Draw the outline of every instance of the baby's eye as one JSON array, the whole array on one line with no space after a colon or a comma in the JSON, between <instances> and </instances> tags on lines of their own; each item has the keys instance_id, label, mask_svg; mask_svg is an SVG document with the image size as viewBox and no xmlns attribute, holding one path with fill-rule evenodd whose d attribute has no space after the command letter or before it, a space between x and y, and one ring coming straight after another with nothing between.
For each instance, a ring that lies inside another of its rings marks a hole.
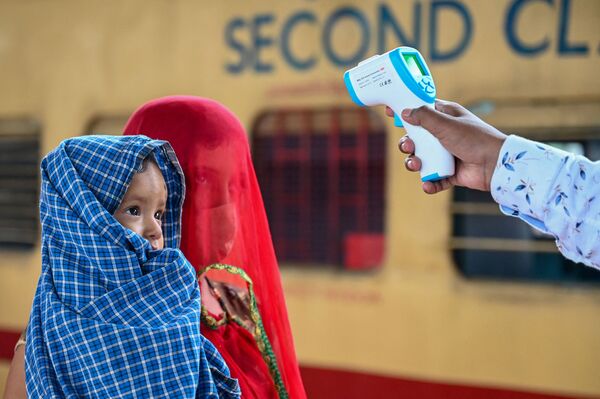
<instances>
[{"instance_id":1,"label":"baby's eye","mask_svg":"<svg viewBox=\"0 0 600 399\"><path fill-rule=\"evenodd\" d=\"M126 213L133 216L138 216L140 215L140 211L138 207L131 207L126 209Z\"/></svg>"},{"instance_id":2,"label":"baby's eye","mask_svg":"<svg viewBox=\"0 0 600 399\"><path fill-rule=\"evenodd\" d=\"M162 222L162 218L164 213L162 212L164 211L157 211L154 215L155 219L161 222Z\"/></svg>"}]
</instances>

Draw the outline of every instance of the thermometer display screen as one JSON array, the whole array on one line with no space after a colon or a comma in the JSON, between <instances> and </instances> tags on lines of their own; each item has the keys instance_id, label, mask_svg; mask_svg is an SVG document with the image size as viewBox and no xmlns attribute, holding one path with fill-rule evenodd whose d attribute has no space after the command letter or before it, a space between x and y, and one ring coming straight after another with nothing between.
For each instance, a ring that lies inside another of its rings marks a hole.
<instances>
[{"instance_id":1,"label":"thermometer display screen","mask_svg":"<svg viewBox=\"0 0 600 399\"><path fill-rule=\"evenodd\" d=\"M417 56L414 54L403 54L403 57L407 65L409 70L414 77L418 77L422 76L427 75Z\"/></svg>"}]
</instances>

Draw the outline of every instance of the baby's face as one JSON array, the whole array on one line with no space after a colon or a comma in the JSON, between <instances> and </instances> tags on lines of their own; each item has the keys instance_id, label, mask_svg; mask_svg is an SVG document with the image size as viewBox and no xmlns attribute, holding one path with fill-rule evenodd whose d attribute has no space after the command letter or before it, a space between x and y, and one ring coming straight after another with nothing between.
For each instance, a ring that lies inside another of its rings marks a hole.
<instances>
[{"instance_id":1,"label":"baby's face","mask_svg":"<svg viewBox=\"0 0 600 399\"><path fill-rule=\"evenodd\" d=\"M149 241L153 249L162 249L164 246L164 240L162 230L162 218L165 211L167 198L167 191L165 182L162 173L154 161L146 161L145 171L136 173L132 179L131 183L114 215L119 223L140 235Z\"/></svg>"}]
</instances>

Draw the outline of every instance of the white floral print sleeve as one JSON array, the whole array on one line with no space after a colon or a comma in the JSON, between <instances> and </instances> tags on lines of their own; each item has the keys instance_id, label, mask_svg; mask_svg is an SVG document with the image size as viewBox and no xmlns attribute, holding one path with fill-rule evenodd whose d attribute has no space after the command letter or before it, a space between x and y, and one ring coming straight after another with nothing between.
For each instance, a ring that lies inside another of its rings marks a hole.
<instances>
[{"instance_id":1,"label":"white floral print sleeve","mask_svg":"<svg viewBox=\"0 0 600 399\"><path fill-rule=\"evenodd\" d=\"M500 205L501 211L508 215L519 217L534 227L555 237L558 249L566 258L600 269L600 162L593 162L584 157L513 135L507 138L500 152L498 161L491 183L492 196Z\"/></svg>"}]
</instances>

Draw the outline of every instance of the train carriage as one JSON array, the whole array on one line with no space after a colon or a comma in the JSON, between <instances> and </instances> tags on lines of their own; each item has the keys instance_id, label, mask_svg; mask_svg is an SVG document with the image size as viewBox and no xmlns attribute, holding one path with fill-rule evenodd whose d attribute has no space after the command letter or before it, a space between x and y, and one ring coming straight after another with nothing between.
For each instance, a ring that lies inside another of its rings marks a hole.
<instances>
[{"instance_id":1,"label":"train carriage","mask_svg":"<svg viewBox=\"0 0 600 399\"><path fill-rule=\"evenodd\" d=\"M460 102L503 131L543 141L600 160L600 2L593 0L500 0L312 1L212 2L199 0L93 1L56 0L52 2L7 0L0 3L0 306L0 387L2 391L15 340L26 324L40 268L40 249L37 200L40 157L67 137L83 134L120 134L128 114L148 99L171 94L190 94L214 98L233 109L247 129L280 264L288 308L303 376L309 398L600 398L600 272L568 261L558 253L552 239L501 213L489 194L459 189L428 197L421 191L417 175L406 172L396 142L404 134L380 108L367 109L353 105L343 83L343 72L363 59L401 45L419 48L433 73L439 97Z\"/></svg>"}]
</instances>

